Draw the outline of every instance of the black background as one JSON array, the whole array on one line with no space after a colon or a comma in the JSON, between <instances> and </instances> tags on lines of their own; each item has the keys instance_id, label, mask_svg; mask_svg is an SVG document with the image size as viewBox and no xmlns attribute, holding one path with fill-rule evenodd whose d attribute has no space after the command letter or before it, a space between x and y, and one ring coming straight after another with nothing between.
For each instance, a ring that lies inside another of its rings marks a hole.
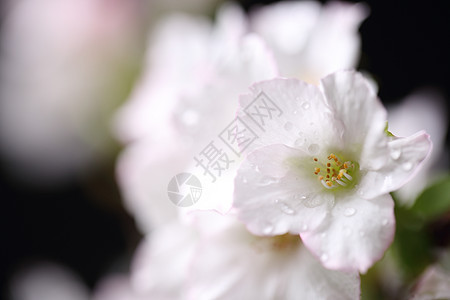
<instances>
[{"instance_id":1,"label":"black background","mask_svg":"<svg viewBox=\"0 0 450 300\"><path fill-rule=\"evenodd\" d=\"M93 287L99 278L107 272L116 261L122 259L126 263L139 239L139 235L134 227L132 218L128 216L122 207L118 190L114 182L114 162L112 161L86 177L74 179L61 186L50 188L39 188L30 186L12 178L8 172L0 166L0 195L1 199L0 214L0 279L3 296L5 296L8 282L14 271L33 262L42 260L53 261L69 267L79 274L88 286ZM369 17L365 20L360 29L362 40L362 57L359 67L370 72L379 84L379 95L383 102L390 103L397 101L421 87L433 87L439 90L447 100L450 99L450 9L446 1L366 1L371 10ZM243 0L242 4L247 9L258 3L268 3L273 1L251 1Z\"/></svg>"}]
</instances>

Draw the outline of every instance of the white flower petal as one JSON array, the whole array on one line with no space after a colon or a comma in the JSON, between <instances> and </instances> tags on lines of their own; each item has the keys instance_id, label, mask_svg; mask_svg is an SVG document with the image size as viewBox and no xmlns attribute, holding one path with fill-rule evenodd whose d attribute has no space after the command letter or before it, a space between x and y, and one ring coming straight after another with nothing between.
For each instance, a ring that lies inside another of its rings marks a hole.
<instances>
[{"instance_id":1,"label":"white flower petal","mask_svg":"<svg viewBox=\"0 0 450 300\"><path fill-rule=\"evenodd\" d=\"M449 271L438 265L433 265L428 268L421 277L419 281L414 288L412 295L411 300L425 300L446 299L450 299L450 276Z\"/></svg>"},{"instance_id":2,"label":"white flower petal","mask_svg":"<svg viewBox=\"0 0 450 300\"><path fill-rule=\"evenodd\" d=\"M326 216L328 204L333 203L332 195L321 193L323 189L312 172L309 180L302 173L309 169L314 170L308 167L310 158L301 151L282 145L271 145L255 151L249 155L247 159L241 166L235 181L234 209L237 213L239 218L247 225L249 230L258 235L277 235L289 232L296 233L316 228ZM330 199L325 198L330 195Z\"/></svg>"},{"instance_id":3,"label":"white flower petal","mask_svg":"<svg viewBox=\"0 0 450 300\"><path fill-rule=\"evenodd\" d=\"M276 246L276 237L256 237L247 232L241 224L235 224L221 233L202 241L198 250L201 254L195 257L191 270L190 279L188 285L189 299L330 299L359 299L359 280L357 272L345 273L325 269L309 252L301 243L299 237L293 236L287 238L298 239L298 243L294 241L284 247Z\"/></svg>"},{"instance_id":4,"label":"white flower petal","mask_svg":"<svg viewBox=\"0 0 450 300\"><path fill-rule=\"evenodd\" d=\"M173 222L157 229L141 243L135 255L132 266L131 275L131 282L134 289L140 294L151 296L158 299L177 299L181 297L191 261L196 253L197 233L193 227L185 226L177 222Z\"/></svg>"},{"instance_id":5,"label":"white flower petal","mask_svg":"<svg viewBox=\"0 0 450 300\"><path fill-rule=\"evenodd\" d=\"M387 139L384 131L387 119L385 110L368 81L360 74L353 71L335 72L321 80L321 85L326 98L327 103L330 107L335 118L337 125L341 127L341 136L346 153L359 163L362 169L369 167L374 168L384 163L387 158Z\"/></svg>"},{"instance_id":6,"label":"white flower petal","mask_svg":"<svg viewBox=\"0 0 450 300\"><path fill-rule=\"evenodd\" d=\"M296 79L284 79L278 78L272 80L260 82L251 86L251 94L241 95L240 100L240 107L238 114L256 133L260 137L248 147L248 152L261 147L273 144L282 144L302 150L313 155L319 155L332 145L340 145L340 139L331 110L329 110L323 96L318 87ZM270 116L268 110L257 106L262 106L258 99L263 95L269 109L273 109ZM266 117L258 117L257 107L260 113Z\"/></svg>"},{"instance_id":7,"label":"white flower petal","mask_svg":"<svg viewBox=\"0 0 450 300\"><path fill-rule=\"evenodd\" d=\"M294 2L282 2L266 6L251 12L251 25L253 30L258 34L263 37L274 50L286 55L291 55L298 54L303 48L308 41L311 32L319 16L321 7L319 3L314 1L298 1Z\"/></svg>"},{"instance_id":8,"label":"white flower petal","mask_svg":"<svg viewBox=\"0 0 450 300\"><path fill-rule=\"evenodd\" d=\"M305 64L304 68L310 72L310 77L320 78L338 70L346 69L355 67L359 58L361 41L358 32L358 28L360 24L368 15L368 7L361 3L355 4L351 4L340 2L332 2L324 6L324 7L307 44L303 54Z\"/></svg>"},{"instance_id":9,"label":"white flower petal","mask_svg":"<svg viewBox=\"0 0 450 300\"><path fill-rule=\"evenodd\" d=\"M360 24L368 14L368 8L362 4L330 3L322 7L318 2L308 1L295 2L282 2L266 6L251 13L251 21L252 29L266 40L273 50L283 76L295 77L312 82L317 83L320 78L334 71L342 69L355 67L359 55L360 39L358 35L358 28Z\"/></svg>"},{"instance_id":10,"label":"white flower petal","mask_svg":"<svg viewBox=\"0 0 450 300\"><path fill-rule=\"evenodd\" d=\"M168 199L167 186L173 176L183 172L188 163L192 160L192 156L185 152L182 144L174 142L156 145L143 143L131 145L123 152L119 158L117 168L117 177L118 183L121 188L125 206L134 217L141 232L146 233L150 232L154 227L170 221L178 215L177 207Z\"/></svg>"},{"instance_id":11,"label":"white flower petal","mask_svg":"<svg viewBox=\"0 0 450 300\"><path fill-rule=\"evenodd\" d=\"M301 233L300 235L305 244L321 261L326 268L344 270L358 270L364 274L374 262L380 259L385 251L393 240L395 229L395 220L393 208L394 203L390 195L386 194L377 198L369 200L364 200L355 195L348 197L336 197L335 206L326 220L321 227L314 231Z\"/></svg>"},{"instance_id":12,"label":"white flower petal","mask_svg":"<svg viewBox=\"0 0 450 300\"><path fill-rule=\"evenodd\" d=\"M420 130L426 130L433 142L433 150L428 160L423 165L422 170L411 180L396 192L397 199L406 205L412 205L416 198L429 182L433 180L444 167L441 157L445 151L444 147L447 127L446 106L444 100L438 92L427 90L421 90L409 96L399 105L388 110L389 116L389 131L396 136L404 137L415 133Z\"/></svg>"},{"instance_id":13,"label":"white flower petal","mask_svg":"<svg viewBox=\"0 0 450 300\"><path fill-rule=\"evenodd\" d=\"M368 199L387 193L394 191L402 186L415 175L415 173L420 172L421 165L430 154L432 147L429 135L422 131L406 138L398 138L388 143L390 154L389 160L381 169L369 171L362 176L358 189L361 196Z\"/></svg>"}]
</instances>

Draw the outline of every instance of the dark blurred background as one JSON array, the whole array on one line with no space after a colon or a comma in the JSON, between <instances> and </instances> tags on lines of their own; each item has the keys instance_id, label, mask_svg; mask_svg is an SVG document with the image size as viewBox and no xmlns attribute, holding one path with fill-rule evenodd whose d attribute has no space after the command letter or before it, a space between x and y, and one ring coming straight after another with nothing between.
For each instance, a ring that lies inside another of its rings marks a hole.
<instances>
[{"instance_id":1,"label":"dark blurred background","mask_svg":"<svg viewBox=\"0 0 450 300\"><path fill-rule=\"evenodd\" d=\"M17 270L37 261L50 261L62 264L73 269L91 289L101 276L107 273L113 267L126 271L128 262L140 237L132 219L123 208L114 176L114 159L120 148L117 144L114 156L97 164L89 171L52 186L37 186L23 181L12 175L10 169L5 162L5 158L0 158L0 196L2 200L0 211L1 252L0 263L0 279L2 295L5 299L9 279ZM360 69L368 70L379 84L379 95L383 102L387 104L396 102L419 88L430 87L437 89L447 101L450 97L450 8L447 1L374 1L365 1L370 7L370 14L360 28L362 40L362 56L360 62ZM275 1L256 1L244 0L240 2L246 10L256 5L271 3ZM2 21L7 12L1 10Z\"/></svg>"}]
</instances>

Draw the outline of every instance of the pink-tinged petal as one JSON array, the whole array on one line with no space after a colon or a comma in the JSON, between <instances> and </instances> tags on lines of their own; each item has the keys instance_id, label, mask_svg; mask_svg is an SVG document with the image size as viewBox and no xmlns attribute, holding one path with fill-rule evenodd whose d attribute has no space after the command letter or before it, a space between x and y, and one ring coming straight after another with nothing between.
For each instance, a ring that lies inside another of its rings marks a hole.
<instances>
[{"instance_id":1,"label":"pink-tinged petal","mask_svg":"<svg viewBox=\"0 0 450 300\"><path fill-rule=\"evenodd\" d=\"M398 138L388 143L390 154L388 161L381 169L370 171L363 175L358 186L359 196L369 199L387 193L391 192L401 187L413 177L417 172L421 172L421 167L423 163L429 155L432 149L432 144L429 135L422 131L406 138Z\"/></svg>"},{"instance_id":2,"label":"pink-tinged petal","mask_svg":"<svg viewBox=\"0 0 450 300\"><path fill-rule=\"evenodd\" d=\"M346 153L360 164L361 168L375 168L380 166L385 163L388 155L387 146L387 139L384 131L387 119L386 115L386 111L374 92L374 90L366 79L359 73L352 71L344 71L331 74L320 81L321 85L326 98L326 101L332 111L336 121L336 126L341 128L341 136L343 145Z\"/></svg>"},{"instance_id":3,"label":"pink-tinged petal","mask_svg":"<svg viewBox=\"0 0 450 300\"><path fill-rule=\"evenodd\" d=\"M250 152L261 147L273 144L281 144L300 149L312 155L328 155L327 148L340 144L339 134L331 111L328 107L318 87L296 79L284 79L279 78L257 83L250 87L252 94L241 95L238 116L260 137L254 141L246 151ZM252 133L247 132L250 138Z\"/></svg>"},{"instance_id":4,"label":"pink-tinged petal","mask_svg":"<svg viewBox=\"0 0 450 300\"><path fill-rule=\"evenodd\" d=\"M323 193L324 188L314 175L309 156L305 154L300 150L281 145L271 145L252 152L241 166L236 177L233 211L237 213L239 219L245 223L250 231L258 235L277 235L289 232L296 233L316 228L326 217L329 206L333 201L333 194ZM309 170L311 174L303 174Z\"/></svg>"},{"instance_id":5,"label":"pink-tinged petal","mask_svg":"<svg viewBox=\"0 0 450 300\"><path fill-rule=\"evenodd\" d=\"M188 282L188 299L306 299L359 299L359 277L357 272L346 273L325 269L309 252L301 243L299 236L267 237L257 237L252 235L240 224L235 224L220 233L202 241L198 249L201 254L194 258Z\"/></svg>"},{"instance_id":6,"label":"pink-tinged petal","mask_svg":"<svg viewBox=\"0 0 450 300\"><path fill-rule=\"evenodd\" d=\"M131 269L131 281L133 289L140 294L152 296L152 299L179 299L182 295L184 284L188 277L188 270L192 259L199 252L195 252L197 241L197 234L194 228L183 225L177 222L173 222L157 229L148 236L141 243L135 255Z\"/></svg>"},{"instance_id":7,"label":"pink-tinged petal","mask_svg":"<svg viewBox=\"0 0 450 300\"><path fill-rule=\"evenodd\" d=\"M374 262L380 259L393 240L395 229L395 218L393 209L394 203L390 195L388 194L370 200L366 200L354 195L351 197L336 197L335 206L327 219L320 228L310 232L299 233L304 243L321 261L326 268L338 270L358 270L364 273L372 266Z\"/></svg>"}]
</instances>

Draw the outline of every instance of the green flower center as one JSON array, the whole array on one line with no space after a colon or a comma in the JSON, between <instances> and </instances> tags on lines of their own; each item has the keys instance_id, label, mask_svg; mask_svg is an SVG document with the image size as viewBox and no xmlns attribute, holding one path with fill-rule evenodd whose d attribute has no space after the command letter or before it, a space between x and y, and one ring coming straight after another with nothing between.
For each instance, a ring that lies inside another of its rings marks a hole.
<instances>
[{"instance_id":1,"label":"green flower center","mask_svg":"<svg viewBox=\"0 0 450 300\"><path fill-rule=\"evenodd\" d=\"M354 186L357 173L358 169L358 165L356 162L348 161L343 160L335 154L331 153L327 158L326 163L320 162L318 158L314 157L313 159L316 166L314 170L314 173L323 186L327 189L348 188Z\"/></svg>"}]
</instances>

